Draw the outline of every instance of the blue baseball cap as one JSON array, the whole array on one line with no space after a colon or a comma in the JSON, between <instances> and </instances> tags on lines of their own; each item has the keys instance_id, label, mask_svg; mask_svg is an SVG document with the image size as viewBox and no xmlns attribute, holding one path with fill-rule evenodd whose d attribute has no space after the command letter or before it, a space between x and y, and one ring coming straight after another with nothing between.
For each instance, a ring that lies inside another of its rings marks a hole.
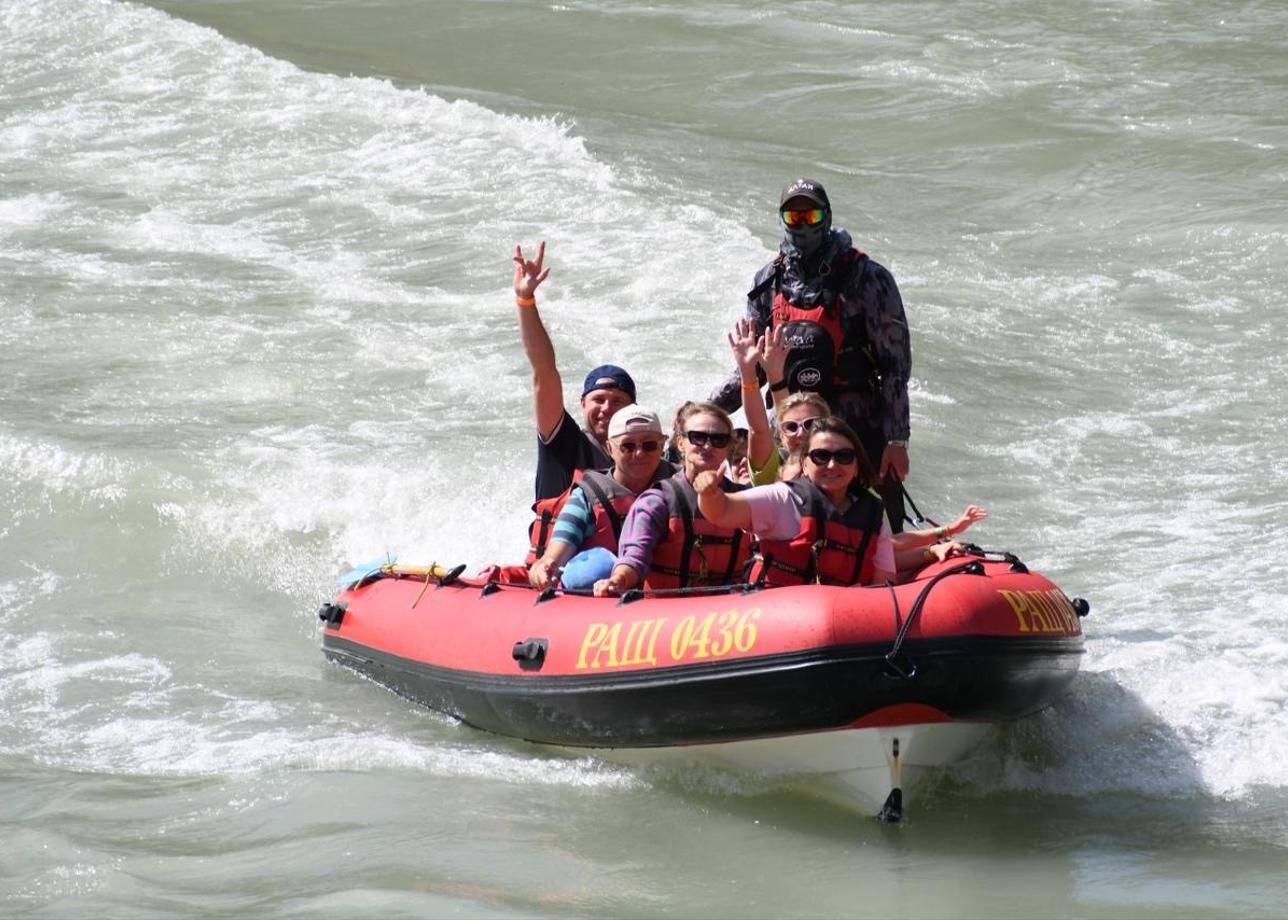
<instances>
[{"instance_id":1,"label":"blue baseball cap","mask_svg":"<svg viewBox=\"0 0 1288 920\"><path fill-rule=\"evenodd\" d=\"M632 403L636 398L636 390L635 383L629 374L623 369L614 365L602 365L592 370L585 378L582 394L583 397L594 390L599 389L618 389L630 396Z\"/></svg>"}]
</instances>

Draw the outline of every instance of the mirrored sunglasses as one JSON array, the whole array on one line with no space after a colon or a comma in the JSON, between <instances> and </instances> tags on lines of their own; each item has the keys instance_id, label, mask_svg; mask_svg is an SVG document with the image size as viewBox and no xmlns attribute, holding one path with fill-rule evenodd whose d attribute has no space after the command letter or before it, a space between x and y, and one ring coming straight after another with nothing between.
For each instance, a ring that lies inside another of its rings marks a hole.
<instances>
[{"instance_id":1,"label":"mirrored sunglasses","mask_svg":"<svg viewBox=\"0 0 1288 920\"><path fill-rule=\"evenodd\" d=\"M784 225L790 228L802 226L813 227L822 223L825 217L825 210L821 208L800 210L780 210L780 216Z\"/></svg>"}]
</instances>

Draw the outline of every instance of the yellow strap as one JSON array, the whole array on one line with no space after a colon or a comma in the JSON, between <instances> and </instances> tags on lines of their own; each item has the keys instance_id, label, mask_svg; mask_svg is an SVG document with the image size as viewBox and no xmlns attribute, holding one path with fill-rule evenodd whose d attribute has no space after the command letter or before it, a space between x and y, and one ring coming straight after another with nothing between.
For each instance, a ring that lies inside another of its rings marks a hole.
<instances>
[{"instance_id":1,"label":"yellow strap","mask_svg":"<svg viewBox=\"0 0 1288 920\"><path fill-rule=\"evenodd\" d=\"M442 577L448 574L448 570L434 562L427 566L406 566L394 564L383 566L380 570L386 574L396 576L427 577Z\"/></svg>"}]
</instances>

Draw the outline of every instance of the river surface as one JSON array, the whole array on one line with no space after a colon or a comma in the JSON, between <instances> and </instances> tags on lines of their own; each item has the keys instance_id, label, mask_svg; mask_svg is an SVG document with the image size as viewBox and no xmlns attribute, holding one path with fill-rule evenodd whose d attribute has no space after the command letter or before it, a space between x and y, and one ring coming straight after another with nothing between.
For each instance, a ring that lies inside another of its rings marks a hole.
<instances>
[{"instance_id":1,"label":"river surface","mask_svg":"<svg viewBox=\"0 0 1288 920\"><path fill-rule=\"evenodd\" d=\"M1288 6L1277 2L943 2L528 0L0 0L0 841L0 916L1256 917L1281 915L1288 896L1288 532L1288 244ZM994 732L961 769L938 779L901 826L887 827L752 776L558 755L423 711L321 659L316 611L341 567L382 554L476 566L521 555L534 458L527 371L508 291L512 246L546 240L552 273L541 295L571 401L585 369L608 360L632 369L645 403L664 413L710 389L731 363L722 337L775 244L778 189L801 173L827 185L839 223L899 280L913 333L911 490L921 508L944 518L977 501L991 512L971 537L1013 551L1092 606L1083 671L1054 709Z\"/></svg>"}]
</instances>

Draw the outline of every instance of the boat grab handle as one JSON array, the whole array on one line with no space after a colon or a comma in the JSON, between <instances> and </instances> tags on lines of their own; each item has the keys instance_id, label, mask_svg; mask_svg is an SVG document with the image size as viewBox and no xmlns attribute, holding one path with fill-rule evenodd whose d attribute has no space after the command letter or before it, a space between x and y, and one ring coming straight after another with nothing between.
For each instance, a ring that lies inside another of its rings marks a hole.
<instances>
[{"instance_id":1,"label":"boat grab handle","mask_svg":"<svg viewBox=\"0 0 1288 920\"><path fill-rule=\"evenodd\" d=\"M918 619L927 597L932 588L946 577L957 574L967 574L980 575L984 574L983 564L976 559L943 571L934 576L919 593L897 634L893 646L885 656L889 676L898 679L910 679L916 676L917 670L915 663L909 661L906 666L898 663L897 659L901 648L914 622Z\"/></svg>"}]
</instances>

